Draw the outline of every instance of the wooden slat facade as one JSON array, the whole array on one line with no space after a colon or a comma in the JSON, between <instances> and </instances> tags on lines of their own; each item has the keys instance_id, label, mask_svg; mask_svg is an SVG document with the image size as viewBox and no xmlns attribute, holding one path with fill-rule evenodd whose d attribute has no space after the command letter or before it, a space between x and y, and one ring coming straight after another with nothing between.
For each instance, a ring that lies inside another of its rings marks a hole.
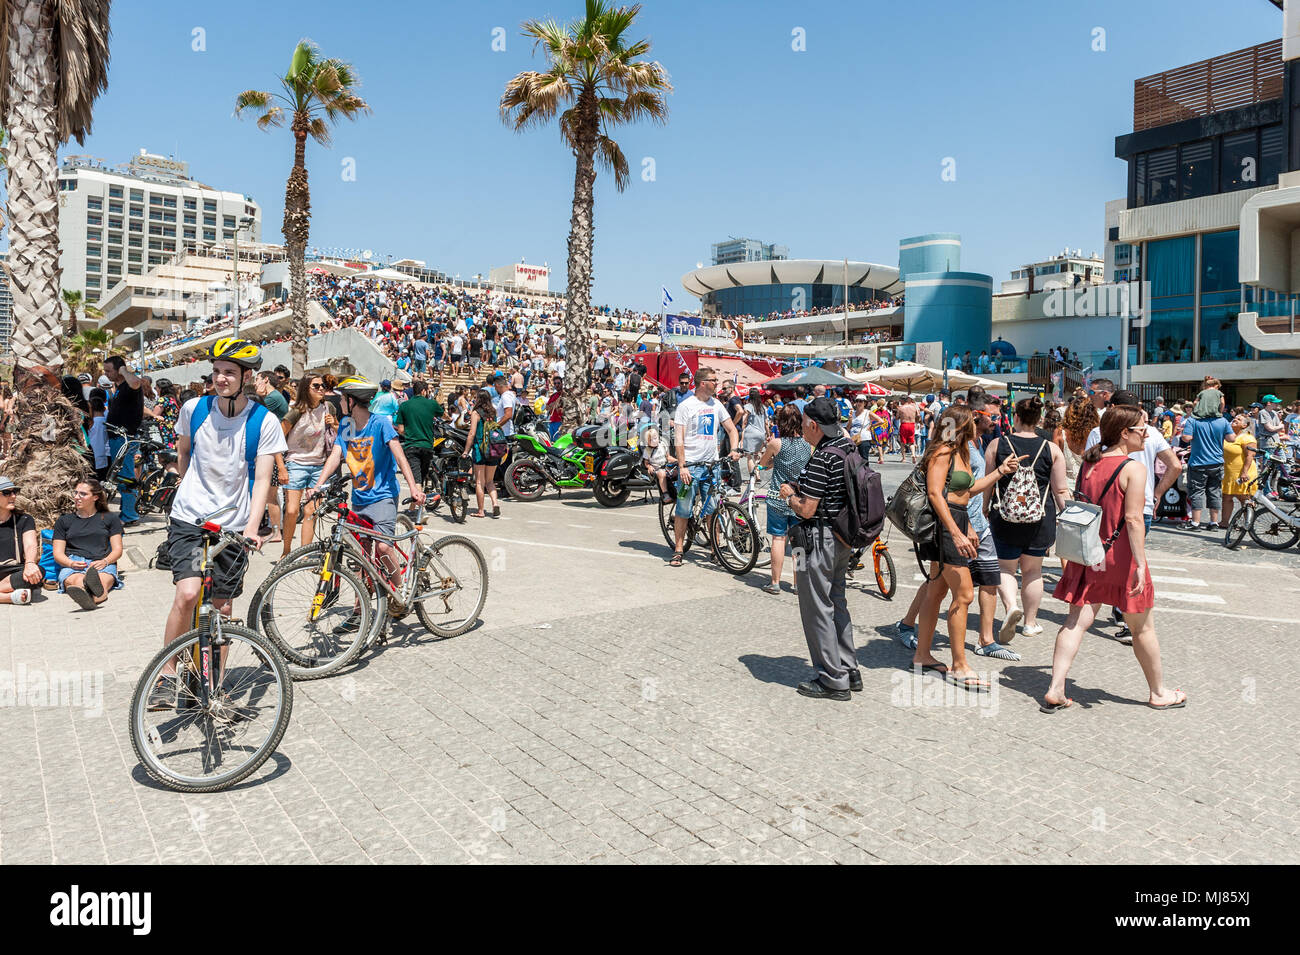
<instances>
[{"instance_id":1,"label":"wooden slat facade","mask_svg":"<svg viewBox=\"0 0 1300 955\"><path fill-rule=\"evenodd\" d=\"M1258 45L1135 80L1133 131L1140 131L1282 97L1283 86L1282 39L1278 38Z\"/></svg>"}]
</instances>

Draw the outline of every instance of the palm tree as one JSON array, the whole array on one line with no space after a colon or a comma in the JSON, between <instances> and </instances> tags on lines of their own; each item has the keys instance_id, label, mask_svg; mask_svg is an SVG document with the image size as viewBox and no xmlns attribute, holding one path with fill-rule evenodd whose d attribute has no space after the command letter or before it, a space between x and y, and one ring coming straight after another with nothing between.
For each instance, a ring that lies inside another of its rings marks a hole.
<instances>
[{"instance_id":1,"label":"palm tree","mask_svg":"<svg viewBox=\"0 0 1300 955\"><path fill-rule=\"evenodd\" d=\"M62 300L68 307L71 318L69 330L70 336L76 337L79 331L77 320L77 314L84 304L84 292L62 289Z\"/></svg>"},{"instance_id":2,"label":"palm tree","mask_svg":"<svg viewBox=\"0 0 1300 955\"><path fill-rule=\"evenodd\" d=\"M72 138L83 144L91 125L93 103L107 85L110 0L0 0L0 115L9 138L6 153L11 248L6 263L13 300L15 382L24 377L21 372L35 367L57 368L61 361L59 346L62 314L58 235L57 148Z\"/></svg>"},{"instance_id":3,"label":"palm tree","mask_svg":"<svg viewBox=\"0 0 1300 955\"><path fill-rule=\"evenodd\" d=\"M561 138L574 154L576 163L568 248L566 308L564 319L567 357L563 402L564 426L572 429L579 421L579 401L587 382L591 360L588 330L592 275L594 192L597 164L613 174L616 188L623 192L629 181L628 163L618 143L610 135L613 127L646 119L663 124L667 117L666 94L673 91L666 70L656 61L637 60L651 50L648 39L628 43L624 36L642 9L640 4L617 8L604 0L586 0L584 18L564 26L552 21L526 20L521 32L542 47L548 64L546 72L524 71L508 81L500 102L501 119L517 131L546 123L558 114Z\"/></svg>"},{"instance_id":4,"label":"palm tree","mask_svg":"<svg viewBox=\"0 0 1300 955\"><path fill-rule=\"evenodd\" d=\"M114 332L88 327L66 341L64 350L65 358L64 371L70 374L85 372L96 373L103 357L110 353L115 336Z\"/></svg>"},{"instance_id":5,"label":"palm tree","mask_svg":"<svg viewBox=\"0 0 1300 955\"><path fill-rule=\"evenodd\" d=\"M81 414L59 393L55 373L61 364L60 339L63 311L58 234L57 148L74 137L82 145L90 129L94 102L107 86L110 0L0 0L0 122L9 137L4 149L11 248L5 264L12 296L16 439L5 462L5 473L21 487L20 503L43 527L72 506L71 492L76 479L88 472L85 460L73 449L81 434Z\"/></svg>"},{"instance_id":6,"label":"palm tree","mask_svg":"<svg viewBox=\"0 0 1300 955\"><path fill-rule=\"evenodd\" d=\"M309 40L303 39L295 48L288 73L280 80L284 94L249 89L237 96L235 115L249 109L258 112L257 125L264 130L282 126L288 113L295 143L294 162L286 187L283 232L288 253L293 319L291 346L294 378L305 373L309 332L305 267L305 253L309 238L310 199L304 149L308 136L327 148L331 142L331 125L341 118L356 119L360 114L372 112L369 105L356 94L360 81L352 66L342 59L321 57L319 49Z\"/></svg>"}]
</instances>

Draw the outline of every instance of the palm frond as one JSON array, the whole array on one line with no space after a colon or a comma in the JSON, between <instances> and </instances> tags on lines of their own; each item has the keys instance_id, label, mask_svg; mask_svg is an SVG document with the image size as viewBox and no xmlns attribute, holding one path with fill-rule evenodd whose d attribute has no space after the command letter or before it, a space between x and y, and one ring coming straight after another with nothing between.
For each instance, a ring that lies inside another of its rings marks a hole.
<instances>
[{"instance_id":1,"label":"palm frond","mask_svg":"<svg viewBox=\"0 0 1300 955\"><path fill-rule=\"evenodd\" d=\"M600 167L612 172L617 190L621 192L625 190L630 180L628 164L620 146L610 137L600 133L597 138L596 159Z\"/></svg>"},{"instance_id":2,"label":"palm frond","mask_svg":"<svg viewBox=\"0 0 1300 955\"><path fill-rule=\"evenodd\" d=\"M58 63L56 95L58 135L60 144L72 138L84 145L85 136L90 132L94 102L107 87L110 30L109 19L110 0L54 0L55 28L55 53Z\"/></svg>"}]
</instances>

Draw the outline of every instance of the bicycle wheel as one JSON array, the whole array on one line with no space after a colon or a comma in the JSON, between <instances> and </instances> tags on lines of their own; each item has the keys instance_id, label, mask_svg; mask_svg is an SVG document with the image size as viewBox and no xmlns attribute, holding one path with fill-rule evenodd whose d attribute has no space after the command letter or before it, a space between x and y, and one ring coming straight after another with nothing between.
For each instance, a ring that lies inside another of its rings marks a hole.
<instances>
[{"instance_id":1,"label":"bicycle wheel","mask_svg":"<svg viewBox=\"0 0 1300 955\"><path fill-rule=\"evenodd\" d=\"M283 653L291 677L296 680L318 679L333 674L354 660L363 649L373 621L374 606L369 588L359 575L345 565L330 568L331 580L322 584L319 561L301 561L275 569L262 586L258 622L262 630ZM321 602L314 616L312 612L319 592Z\"/></svg>"},{"instance_id":2,"label":"bicycle wheel","mask_svg":"<svg viewBox=\"0 0 1300 955\"><path fill-rule=\"evenodd\" d=\"M1251 522L1254 511L1252 507L1242 506L1233 516L1225 532L1224 546L1229 549L1234 549L1239 546L1246 534Z\"/></svg>"},{"instance_id":3,"label":"bicycle wheel","mask_svg":"<svg viewBox=\"0 0 1300 955\"><path fill-rule=\"evenodd\" d=\"M755 566L761 568L769 566L771 562L771 538L767 531L767 493L761 491L753 493L747 510L752 516L756 532L759 538L759 557Z\"/></svg>"},{"instance_id":4,"label":"bicycle wheel","mask_svg":"<svg viewBox=\"0 0 1300 955\"><path fill-rule=\"evenodd\" d=\"M1272 550L1283 550L1293 545L1300 537L1300 532L1282 517L1274 514L1265 507L1261 507L1257 511L1249 527L1249 532L1252 539L1262 547Z\"/></svg>"},{"instance_id":5,"label":"bicycle wheel","mask_svg":"<svg viewBox=\"0 0 1300 955\"><path fill-rule=\"evenodd\" d=\"M721 501L710 524L712 531L712 548L721 565L733 575L743 575L753 569L759 557L759 540L750 515L732 501Z\"/></svg>"},{"instance_id":6,"label":"bicycle wheel","mask_svg":"<svg viewBox=\"0 0 1300 955\"><path fill-rule=\"evenodd\" d=\"M444 499L447 504L449 513L453 521L457 523L465 523L467 519L469 502L463 486L458 482L448 482L444 495Z\"/></svg>"},{"instance_id":7,"label":"bicycle wheel","mask_svg":"<svg viewBox=\"0 0 1300 955\"><path fill-rule=\"evenodd\" d=\"M888 548L873 548L873 559L875 578L882 595L887 599L892 599L897 589L897 576L894 562Z\"/></svg>"},{"instance_id":8,"label":"bicycle wheel","mask_svg":"<svg viewBox=\"0 0 1300 955\"><path fill-rule=\"evenodd\" d=\"M245 627L222 624L221 635L227 641L220 682L213 690L208 707L203 707L192 689L199 686L200 672L194 659L200 635L197 629L183 634L154 656L137 683L130 705L130 738L135 754L151 779L180 792L203 793L223 790L254 773L278 746L289 723L293 698L292 681L282 656L270 641ZM177 700L164 709L149 711L150 692L171 662L176 661Z\"/></svg>"},{"instance_id":9,"label":"bicycle wheel","mask_svg":"<svg viewBox=\"0 0 1300 955\"><path fill-rule=\"evenodd\" d=\"M434 543L419 573L416 584L416 594L412 602L420 623L432 634L442 637L457 636L472 628L477 621L485 604L488 590L488 566L482 551L468 538L457 535L443 537Z\"/></svg>"}]
</instances>

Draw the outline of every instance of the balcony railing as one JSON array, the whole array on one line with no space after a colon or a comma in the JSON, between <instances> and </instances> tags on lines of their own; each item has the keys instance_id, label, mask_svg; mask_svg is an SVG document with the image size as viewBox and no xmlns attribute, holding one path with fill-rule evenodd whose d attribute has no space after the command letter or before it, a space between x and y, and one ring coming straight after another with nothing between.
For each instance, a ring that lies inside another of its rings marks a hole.
<instances>
[{"instance_id":1,"label":"balcony railing","mask_svg":"<svg viewBox=\"0 0 1300 955\"><path fill-rule=\"evenodd\" d=\"M1133 128L1136 132L1282 97L1283 78L1282 40L1278 38L1255 46L1135 80Z\"/></svg>"}]
</instances>

